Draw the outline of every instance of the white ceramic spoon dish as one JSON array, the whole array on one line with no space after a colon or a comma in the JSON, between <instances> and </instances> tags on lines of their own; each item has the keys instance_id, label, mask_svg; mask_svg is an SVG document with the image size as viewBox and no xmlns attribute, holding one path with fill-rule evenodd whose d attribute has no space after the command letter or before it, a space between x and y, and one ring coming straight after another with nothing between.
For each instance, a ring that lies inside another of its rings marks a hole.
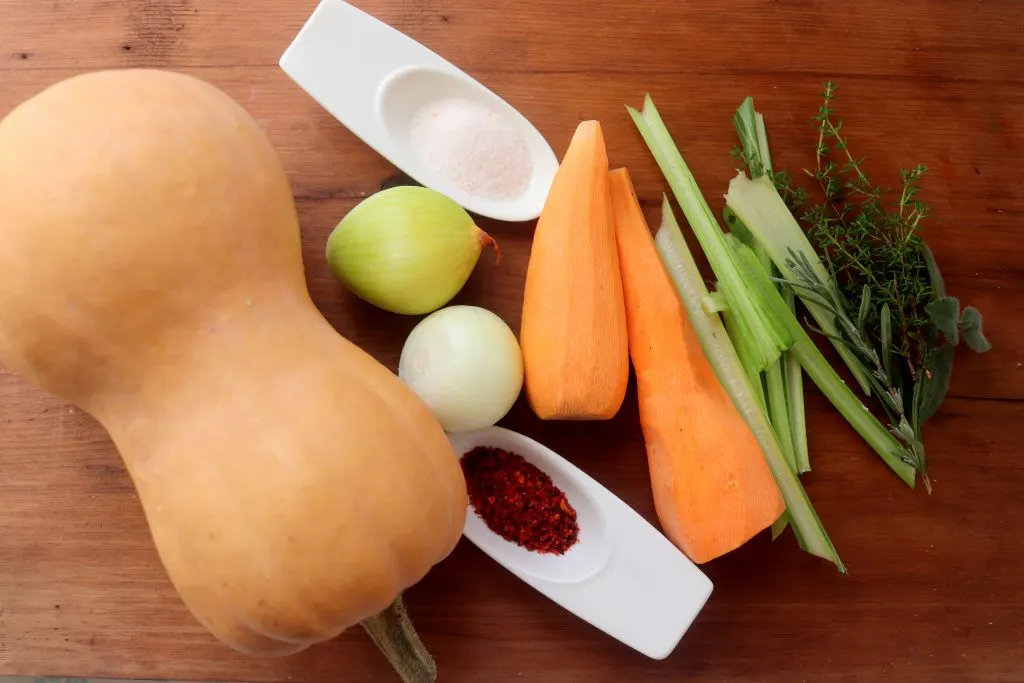
<instances>
[{"instance_id":1,"label":"white ceramic spoon dish","mask_svg":"<svg viewBox=\"0 0 1024 683\"><path fill-rule=\"evenodd\" d=\"M481 430L448 435L459 457L479 446L496 447L519 455L549 475L578 513L579 541L563 555L541 554L527 550L493 533L471 508L463 535L514 574L557 603L598 628L651 658L663 659L672 652L710 596L713 586L705 574L632 508L578 468L548 448L521 434L497 426Z\"/></svg>"},{"instance_id":2,"label":"white ceramic spoon dish","mask_svg":"<svg viewBox=\"0 0 1024 683\"><path fill-rule=\"evenodd\" d=\"M343 0L322 0L279 61L283 71L349 130L415 180L450 197L471 212L501 220L522 221L535 219L540 213L558 165L556 155L539 131L517 110L467 74L421 44ZM486 198L469 193L425 161L411 146L410 132L414 117L423 107L443 98L458 98L497 112L503 123L511 127L525 144L532 171L524 191L511 200Z\"/></svg>"}]
</instances>

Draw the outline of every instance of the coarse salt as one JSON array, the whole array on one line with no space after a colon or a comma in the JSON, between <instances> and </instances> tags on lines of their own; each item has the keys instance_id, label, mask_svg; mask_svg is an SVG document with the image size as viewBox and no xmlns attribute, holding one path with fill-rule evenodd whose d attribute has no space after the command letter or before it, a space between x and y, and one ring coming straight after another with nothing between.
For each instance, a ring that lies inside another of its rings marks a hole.
<instances>
[{"instance_id":1,"label":"coarse salt","mask_svg":"<svg viewBox=\"0 0 1024 683\"><path fill-rule=\"evenodd\" d=\"M473 196L493 200L510 200L521 196L528 187L532 172L532 164L526 142L516 128L487 106L463 98L439 98L421 107L412 118L410 130L410 144L421 159L447 180Z\"/></svg>"}]
</instances>

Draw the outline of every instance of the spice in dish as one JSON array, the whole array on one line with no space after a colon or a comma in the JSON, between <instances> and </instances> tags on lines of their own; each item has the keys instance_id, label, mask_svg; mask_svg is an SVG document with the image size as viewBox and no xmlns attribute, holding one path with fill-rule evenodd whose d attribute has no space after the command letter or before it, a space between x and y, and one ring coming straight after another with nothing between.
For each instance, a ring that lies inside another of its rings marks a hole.
<instances>
[{"instance_id":1,"label":"spice in dish","mask_svg":"<svg viewBox=\"0 0 1024 683\"><path fill-rule=\"evenodd\" d=\"M478 447L464 455L461 461L466 480L471 503L476 513L494 533L531 551L560 555L569 550L578 540L579 530L576 511L569 502L564 492L553 483L550 476L517 454L497 448Z\"/></svg>"},{"instance_id":2,"label":"spice in dish","mask_svg":"<svg viewBox=\"0 0 1024 683\"><path fill-rule=\"evenodd\" d=\"M466 99L449 97L434 100L421 107L413 116L409 133L411 146L421 159L446 179L472 195L491 200L510 200L521 196L526 190L531 179L532 165L526 141L516 128L494 110L482 104Z\"/></svg>"}]
</instances>

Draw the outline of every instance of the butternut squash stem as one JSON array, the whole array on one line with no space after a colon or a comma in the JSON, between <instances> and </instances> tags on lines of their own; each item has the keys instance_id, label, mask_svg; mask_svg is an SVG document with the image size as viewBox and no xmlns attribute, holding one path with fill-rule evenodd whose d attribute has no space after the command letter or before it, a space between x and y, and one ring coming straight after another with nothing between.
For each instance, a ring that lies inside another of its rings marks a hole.
<instances>
[{"instance_id":1,"label":"butternut squash stem","mask_svg":"<svg viewBox=\"0 0 1024 683\"><path fill-rule=\"evenodd\" d=\"M420 639L405 608L403 599L400 594L391 605L379 614L364 620L361 624L379 650L384 654L404 683L433 683L437 676L436 664Z\"/></svg>"}]
</instances>

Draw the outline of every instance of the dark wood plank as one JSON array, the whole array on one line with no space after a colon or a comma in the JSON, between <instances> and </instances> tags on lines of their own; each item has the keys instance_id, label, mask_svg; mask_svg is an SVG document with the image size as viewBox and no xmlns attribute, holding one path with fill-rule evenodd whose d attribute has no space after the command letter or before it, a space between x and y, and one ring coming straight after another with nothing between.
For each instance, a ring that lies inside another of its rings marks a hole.
<instances>
[{"instance_id":1,"label":"dark wood plank","mask_svg":"<svg viewBox=\"0 0 1024 683\"><path fill-rule=\"evenodd\" d=\"M652 662L607 638L539 596L466 543L407 595L411 612L446 681L704 680L711 681L1007 681L1020 677L1024 605L1018 522L1024 512L1024 469L1016 456L1024 424L1024 255L1018 237L1024 206L1019 160L1024 149L1024 56L1020 36L1024 6L1015 0L968 2L867 0L840 8L824 0L777 2L594 3L454 0L366 0L359 4L450 58L522 109L561 153L580 118L601 119L613 164L629 166L652 222L664 184L623 110L651 92L714 207L733 172L731 112L750 93L767 116L777 163L796 171L813 161L808 118L816 109L821 82L831 77L844 87L839 104L851 138L873 173L895 183L897 168L921 161L932 168L924 189L934 211L926 232L954 294L984 310L993 352L958 356L950 399L925 430L936 493L910 492L901 485L812 391L809 412L814 470L805 481L852 575L843 578L795 548L790 536L774 544L764 537L705 567L717 591L680 647L666 662ZM219 645L195 623L171 588L156 557L129 480L105 435L90 417L3 372L0 376L0 674L278 681L391 680L385 664L358 630L295 657L270 661L246 659ZM330 229L357 201L378 189L395 171L336 123L279 71L276 60L316 3L261 0L0 0L0 113L59 79L89 69L140 66L185 69L227 90L258 118L288 168L300 211L309 284L316 303L336 327L392 368L414 319L385 315L344 293L326 270L321 252ZM566 454L655 522L632 392L618 418L603 424L539 423L520 402L505 422ZM503 245L500 265L485 256L458 301L486 305L516 327L532 226L481 222Z\"/></svg>"},{"instance_id":2,"label":"dark wood plank","mask_svg":"<svg viewBox=\"0 0 1024 683\"><path fill-rule=\"evenodd\" d=\"M809 491L852 574L845 578L797 550L789 536L773 544L763 535L740 550L704 567L717 586L713 598L682 646L664 663L646 661L546 601L466 543L408 594L411 611L448 680L503 681L520 669L532 680L621 680L622 671L666 678L686 672L715 680L845 681L851 671L869 680L886 672L906 674L902 680L998 680L1016 670L1016 637L1024 626L1019 579L1018 519L1024 512L1024 467L1004 456L1018 446L1017 434L990 426L1024 421L1024 404L952 399L931 426L932 462L935 495L906 491L875 457L850 438L843 422L815 396L809 410L814 470L807 478ZM4 374L4 444L0 464L0 494L4 511L0 537L0 593L3 597L0 673L261 680L331 681L343 670L356 680L386 672L371 646L357 630L296 657L270 661L251 660L225 650L194 622L163 575L128 478L100 428L90 418ZM565 453L655 522L631 393L621 416L603 425L538 425L521 404L507 421Z\"/></svg>"}]
</instances>

